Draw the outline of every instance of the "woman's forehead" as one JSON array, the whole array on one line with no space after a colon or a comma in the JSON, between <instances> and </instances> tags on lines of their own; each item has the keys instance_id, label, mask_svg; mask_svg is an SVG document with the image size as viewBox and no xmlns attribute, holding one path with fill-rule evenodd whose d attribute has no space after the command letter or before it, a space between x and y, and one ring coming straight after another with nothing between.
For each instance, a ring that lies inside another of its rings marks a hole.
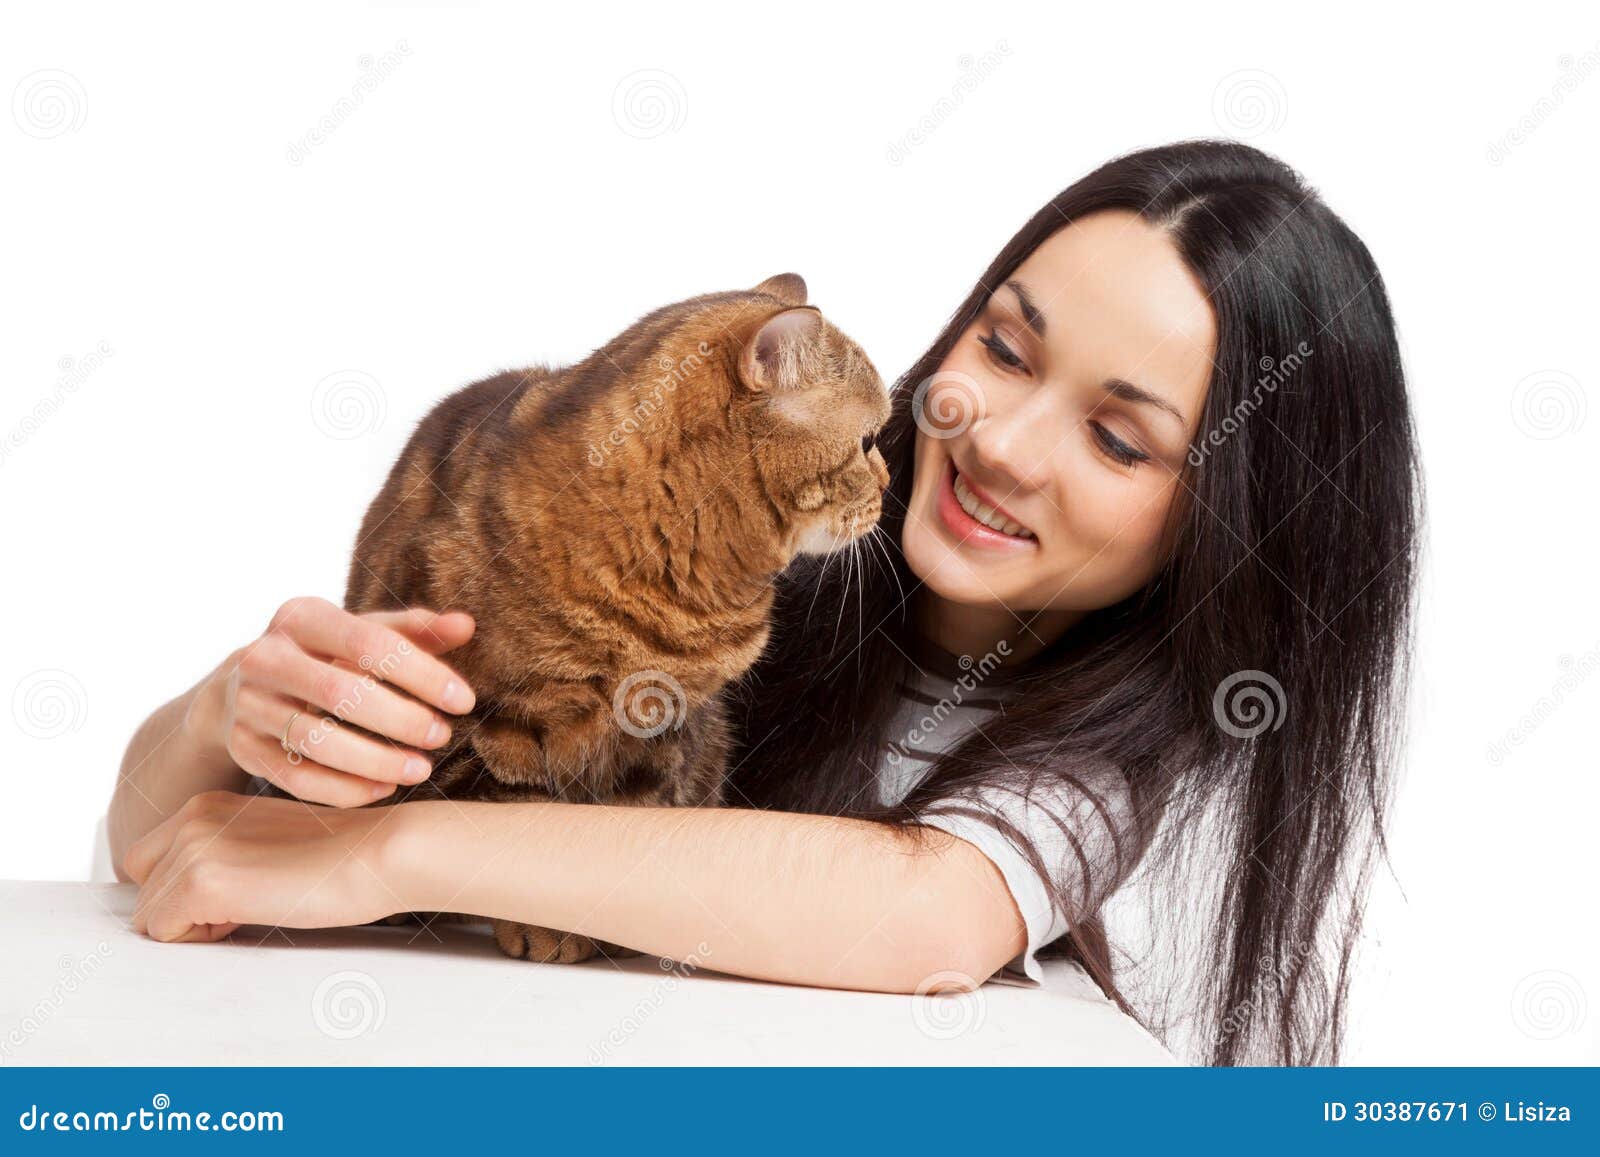
<instances>
[{"instance_id":1,"label":"woman's forehead","mask_svg":"<svg viewBox=\"0 0 1600 1157\"><path fill-rule=\"evenodd\" d=\"M1167 231L1126 210L1105 210L1084 217L1060 229L1037 248L993 295L993 300L1026 322L1031 312L1050 360L1073 366L1088 376L1124 378L1164 396L1188 415L1198 415L1216 354L1216 319L1207 294Z\"/></svg>"}]
</instances>

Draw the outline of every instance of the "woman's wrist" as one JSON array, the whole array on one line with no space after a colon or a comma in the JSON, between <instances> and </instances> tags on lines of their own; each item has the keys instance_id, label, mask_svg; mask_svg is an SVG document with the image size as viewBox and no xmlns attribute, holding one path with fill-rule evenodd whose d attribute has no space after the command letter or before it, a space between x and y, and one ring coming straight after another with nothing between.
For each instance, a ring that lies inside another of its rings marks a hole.
<instances>
[{"instance_id":1,"label":"woman's wrist","mask_svg":"<svg viewBox=\"0 0 1600 1157\"><path fill-rule=\"evenodd\" d=\"M185 710L180 731L180 738L190 754L189 765L208 768L224 768L234 764L227 747L223 724L226 701L226 681L238 661L239 651L230 655L196 687Z\"/></svg>"},{"instance_id":2,"label":"woman's wrist","mask_svg":"<svg viewBox=\"0 0 1600 1157\"><path fill-rule=\"evenodd\" d=\"M462 839L461 806L444 801L424 800L371 809L375 824L376 873L403 903L403 911L433 911L460 910L470 879L454 870L461 858ZM474 837L468 828L464 840L471 841Z\"/></svg>"}]
</instances>

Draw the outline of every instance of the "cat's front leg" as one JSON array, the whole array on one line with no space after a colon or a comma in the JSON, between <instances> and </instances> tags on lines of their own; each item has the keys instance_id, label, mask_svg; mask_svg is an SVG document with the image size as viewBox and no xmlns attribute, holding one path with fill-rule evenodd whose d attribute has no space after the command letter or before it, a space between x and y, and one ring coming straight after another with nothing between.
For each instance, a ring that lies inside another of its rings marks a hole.
<instances>
[{"instance_id":1,"label":"cat's front leg","mask_svg":"<svg viewBox=\"0 0 1600 1157\"><path fill-rule=\"evenodd\" d=\"M640 955L637 951L572 933L498 919L493 922L494 937L502 951L512 957L540 963L581 963L598 954L612 959Z\"/></svg>"}]
</instances>

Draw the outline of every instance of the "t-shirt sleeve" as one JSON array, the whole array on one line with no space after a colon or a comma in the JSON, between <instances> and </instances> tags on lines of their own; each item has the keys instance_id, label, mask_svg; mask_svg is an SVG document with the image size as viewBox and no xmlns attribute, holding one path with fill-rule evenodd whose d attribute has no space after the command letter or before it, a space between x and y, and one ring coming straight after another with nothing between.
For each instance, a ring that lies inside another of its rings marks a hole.
<instances>
[{"instance_id":1,"label":"t-shirt sleeve","mask_svg":"<svg viewBox=\"0 0 1600 1157\"><path fill-rule=\"evenodd\" d=\"M1091 917L1134 868L1142 854L1132 797L1126 778L1114 765L1106 761L1030 788L987 787L926 806L919 821L973 844L995 864L1005 881L1027 928L1027 947L990 980L1034 988L1042 983L1043 974L1036 958L1037 951L1066 933L1076 920ZM1052 879L1071 902L1065 909L1053 900L1046 879ZM1044 871L1023 849L1017 837L1034 845Z\"/></svg>"}]
</instances>

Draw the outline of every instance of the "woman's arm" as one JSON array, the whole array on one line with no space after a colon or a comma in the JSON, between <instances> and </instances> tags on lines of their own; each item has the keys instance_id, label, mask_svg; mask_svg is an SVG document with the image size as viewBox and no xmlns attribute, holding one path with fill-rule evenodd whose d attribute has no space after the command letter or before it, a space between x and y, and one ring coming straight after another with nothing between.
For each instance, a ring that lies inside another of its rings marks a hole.
<instances>
[{"instance_id":1,"label":"woman's arm","mask_svg":"<svg viewBox=\"0 0 1600 1157\"><path fill-rule=\"evenodd\" d=\"M436 656L469 640L475 625L468 614L417 609L356 615L319 598L297 598L283 604L258 638L238 650L190 690L157 710L137 731L127 749L106 820L113 861L120 867L129 847L199 793L220 789L240 791L253 773L302 800L353 807L392 793L397 783L417 783L432 771L424 751L441 746L451 733L446 714L470 711L475 700L465 681ZM286 729L297 752L293 757L279 743Z\"/></svg>"},{"instance_id":2,"label":"woman's arm","mask_svg":"<svg viewBox=\"0 0 1600 1157\"><path fill-rule=\"evenodd\" d=\"M107 816L107 829L112 858L120 878L127 879L121 864L129 847L181 807L191 797L210 790L243 790L249 775L232 760L221 740L217 723L222 673L237 660L237 653L185 693L157 709L136 732L126 750Z\"/></svg>"},{"instance_id":3,"label":"woman's arm","mask_svg":"<svg viewBox=\"0 0 1600 1157\"><path fill-rule=\"evenodd\" d=\"M986 979L1023 949L1025 925L998 870L975 846L930 828L922 848L890 827L857 820L741 809L662 809L552 803L504 804L427 802L347 812L217 793L197 798L131 850L126 870L143 885L134 925L160 940L215 939L242 923L306 927L353 924L401 911L463 911L576 932L735 975L807 985L890 992L969 987Z\"/></svg>"}]
</instances>

